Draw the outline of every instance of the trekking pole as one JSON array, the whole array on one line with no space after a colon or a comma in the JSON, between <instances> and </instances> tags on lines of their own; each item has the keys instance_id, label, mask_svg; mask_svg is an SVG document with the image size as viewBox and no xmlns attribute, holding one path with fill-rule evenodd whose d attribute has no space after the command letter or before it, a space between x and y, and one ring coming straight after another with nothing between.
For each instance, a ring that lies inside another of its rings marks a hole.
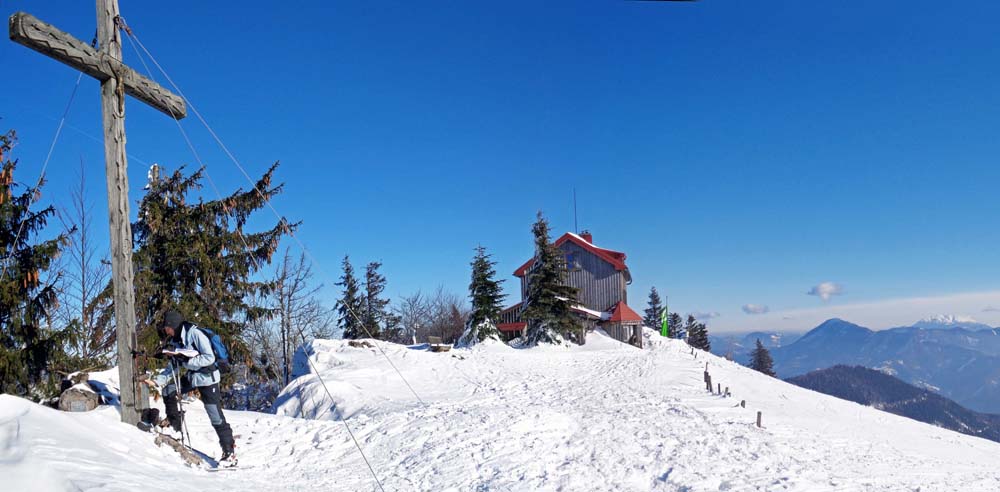
<instances>
[{"instance_id":1,"label":"trekking pole","mask_svg":"<svg viewBox=\"0 0 1000 492\"><path fill-rule=\"evenodd\" d=\"M191 448L190 440L190 436L186 422L186 415L184 408L183 394L181 390L181 385L178 366L175 360L171 358L172 371L175 386L175 390L182 422L181 436L182 444Z\"/></svg>"}]
</instances>

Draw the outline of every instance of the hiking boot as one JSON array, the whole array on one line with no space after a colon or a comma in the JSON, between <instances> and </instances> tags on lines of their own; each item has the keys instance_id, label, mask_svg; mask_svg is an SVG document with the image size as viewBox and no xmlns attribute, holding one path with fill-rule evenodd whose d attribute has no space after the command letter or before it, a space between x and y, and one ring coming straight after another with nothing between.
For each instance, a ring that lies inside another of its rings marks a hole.
<instances>
[{"instance_id":1,"label":"hiking boot","mask_svg":"<svg viewBox=\"0 0 1000 492\"><path fill-rule=\"evenodd\" d=\"M235 467L239 464L236 456L234 450L224 450L222 455L218 461L218 467L222 468L226 468Z\"/></svg>"}]
</instances>

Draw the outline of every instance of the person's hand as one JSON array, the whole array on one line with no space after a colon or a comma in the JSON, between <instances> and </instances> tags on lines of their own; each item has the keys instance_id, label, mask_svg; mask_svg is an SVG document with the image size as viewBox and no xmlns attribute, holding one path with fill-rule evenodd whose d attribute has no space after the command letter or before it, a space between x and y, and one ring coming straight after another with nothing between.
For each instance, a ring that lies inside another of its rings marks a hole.
<instances>
[{"instance_id":1,"label":"person's hand","mask_svg":"<svg viewBox=\"0 0 1000 492\"><path fill-rule=\"evenodd\" d=\"M175 354L171 356L178 362L182 364L183 364L190 360L192 358L188 356L183 354Z\"/></svg>"}]
</instances>

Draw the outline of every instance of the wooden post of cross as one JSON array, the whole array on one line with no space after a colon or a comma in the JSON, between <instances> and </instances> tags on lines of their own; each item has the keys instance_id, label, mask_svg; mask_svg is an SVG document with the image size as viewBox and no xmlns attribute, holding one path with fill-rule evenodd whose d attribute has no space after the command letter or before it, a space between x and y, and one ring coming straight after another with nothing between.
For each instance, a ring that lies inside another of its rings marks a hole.
<instances>
[{"instance_id":1,"label":"wooden post of cross","mask_svg":"<svg viewBox=\"0 0 1000 492\"><path fill-rule=\"evenodd\" d=\"M16 13L9 18L9 35L11 40L53 58L100 80L103 121L115 314L120 386L121 420L132 425L139 422L141 410L148 406L148 401L137 397L133 360L136 328L132 257L133 250L128 197L127 161L125 148L124 111L125 93L130 95L172 117L180 119L187 115L183 99L126 66L121 60L121 25L117 0L97 0L98 49L24 12Z\"/></svg>"}]
</instances>

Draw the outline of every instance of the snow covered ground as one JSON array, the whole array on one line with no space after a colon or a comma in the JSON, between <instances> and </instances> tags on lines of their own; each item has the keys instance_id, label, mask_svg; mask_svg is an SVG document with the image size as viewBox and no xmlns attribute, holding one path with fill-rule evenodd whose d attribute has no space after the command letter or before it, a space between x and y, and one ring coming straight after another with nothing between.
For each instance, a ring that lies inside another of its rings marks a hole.
<instances>
[{"instance_id":1,"label":"snow covered ground","mask_svg":"<svg viewBox=\"0 0 1000 492\"><path fill-rule=\"evenodd\" d=\"M675 490L864 490L979 491L1000 490L1000 444L959 434L795 387L702 352L696 360L684 343L653 336L643 351L595 333L584 347L548 347L520 350L498 344L440 353L379 343L422 400L417 399L376 348L354 348L341 341L316 341L312 347L312 362L319 368L333 401L302 357L296 372L303 374L282 393L276 415L247 412L226 412L236 433L242 470L213 473L184 467L174 450L154 447L151 436L119 423L114 407L79 414L61 413L9 396L0 396L0 473L6 490L177 490L180 483L186 490L379 490L345 427L349 424L386 491ZM188 416L195 447L210 455L219 453L214 434L199 403L193 403ZM730 388L732 398L708 394L701 379L706 360L714 381ZM763 411L764 429L754 426L757 410Z\"/></svg>"}]
</instances>

